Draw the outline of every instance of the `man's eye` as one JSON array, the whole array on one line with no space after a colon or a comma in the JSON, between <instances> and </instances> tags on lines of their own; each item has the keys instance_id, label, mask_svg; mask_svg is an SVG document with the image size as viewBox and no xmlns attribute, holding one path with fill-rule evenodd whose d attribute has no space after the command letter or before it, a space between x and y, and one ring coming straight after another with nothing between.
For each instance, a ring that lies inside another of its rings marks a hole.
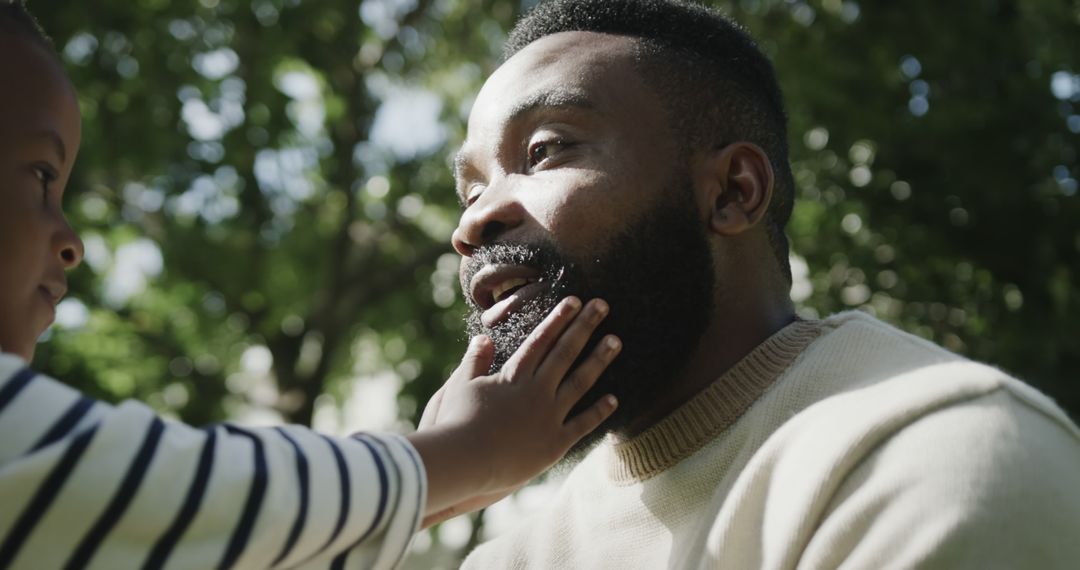
<instances>
[{"instance_id":1,"label":"man's eye","mask_svg":"<svg viewBox=\"0 0 1080 570\"><path fill-rule=\"evenodd\" d=\"M478 200L484 188L481 184L473 184L466 189L459 199L462 210L468 209L472 204Z\"/></svg>"},{"instance_id":2,"label":"man's eye","mask_svg":"<svg viewBox=\"0 0 1080 570\"><path fill-rule=\"evenodd\" d=\"M541 141L534 143L529 147L528 152L529 164L530 168L537 166L564 148L567 144L561 139Z\"/></svg>"}]
</instances>

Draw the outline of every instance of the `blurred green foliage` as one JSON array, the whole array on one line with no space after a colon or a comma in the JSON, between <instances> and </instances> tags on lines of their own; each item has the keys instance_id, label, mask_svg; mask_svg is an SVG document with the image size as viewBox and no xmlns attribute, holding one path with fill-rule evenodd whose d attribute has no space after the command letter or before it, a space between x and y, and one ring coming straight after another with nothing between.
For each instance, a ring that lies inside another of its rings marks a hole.
<instances>
[{"instance_id":1,"label":"blurred green foliage","mask_svg":"<svg viewBox=\"0 0 1080 570\"><path fill-rule=\"evenodd\" d=\"M30 0L30 6L54 38L80 95L84 118L83 145L65 204L88 245L87 262L75 274L64 321L39 348L39 367L107 401L135 397L193 424L222 420L250 407L273 408L285 421L310 423L320 394L340 402L356 377L387 370L401 379L400 411L412 421L463 351L462 304L448 238L458 216L447 157L461 140L471 98L494 67L507 29L530 3L501 0L368 0L362 3L319 0L99 0L90 4L61 0ZM1048 392L1075 415L1080 413L1080 201L1077 195L1080 82L1080 3L1055 0L856 2L849 0L743 0L713 2L750 28L775 63L789 105L792 160L799 198L790 229L796 260L795 300L807 316L859 307L960 353L1000 366ZM252 374L269 379L270 391L253 389Z\"/></svg>"},{"instance_id":2,"label":"blurred green foliage","mask_svg":"<svg viewBox=\"0 0 1080 570\"><path fill-rule=\"evenodd\" d=\"M73 275L73 295L88 307L89 318L57 331L39 352L40 367L106 400L137 396L190 422L219 421L250 402L242 381L227 381L243 371L242 358L252 346L269 349L277 398L269 404L288 421L310 423L318 395L343 391L340 381L353 377L359 338L408 350L376 350L379 362L361 365L394 369L406 381L401 395L416 409L444 379L463 346L449 235L458 214L444 148L437 144L411 156L371 142L370 135L381 101L403 92L438 92L446 134L461 139L461 108L495 60L491 56L515 14L508 3L446 2L327 2L206 0L196 3L156 0L99 2L90 10L77 3L41 0L30 4L58 45L80 94L84 117L83 146L65 205L88 245L87 263Z\"/></svg>"}]
</instances>

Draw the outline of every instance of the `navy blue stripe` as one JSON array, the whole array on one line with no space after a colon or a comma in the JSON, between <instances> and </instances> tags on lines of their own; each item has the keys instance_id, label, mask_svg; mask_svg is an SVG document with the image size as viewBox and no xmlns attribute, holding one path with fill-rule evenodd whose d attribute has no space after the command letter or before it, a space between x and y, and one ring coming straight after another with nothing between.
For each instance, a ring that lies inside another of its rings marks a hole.
<instances>
[{"instance_id":1,"label":"navy blue stripe","mask_svg":"<svg viewBox=\"0 0 1080 570\"><path fill-rule=\"evenodd\" d=\"M402 488L401 482L402 476L399 468L397 462L392 459L391 451L383 440L377 437L369 437L373 442L383 449L386 456L391 459L389 463L390 468L394 470L394 480L398 482L394 487L395 492L393 506L386 511L390 514L390 518L393 518L392 514L397 513L400 507Z\"/></svg>"},{"instance_id":2,"label":"navy blue stripe","mask_svg":"<svg viewBox=\"0 0 1080 570\"><path fill-rule=\"evenodd\" d=\"M387 500L388 478L382 458L375 448L367 441L362 434L354 434L352 438L365 446L372 455L376 465L379 481L379 499L377 505L376 516L369 527L352 546L341 553L332 561L331 569L336 570L342 569L349 553L357 546L367 540L374 531L381 524L386 508Z\"/></svg>"},{"instance_id":3,"label":"navy blue stripe","mask_svg":"<svg viewBox=\"0 0 1080 570\"><path fill-rule=\"evenodd\" d=\"M374 447L363 438L360 433L351 437L364 445L372 455L376 464L379 481L379 498L377 506L376 515L370 527L361 537L357 542L358 544L366 540L371 533L381 524L383 516L385 512L388 498L387 493L389 485L388 478L385 466L381 457Z\"/></svg>"},{"instance_id":4,"label":"navy blue stripe","mask_svg":"<svg viewBox=\"0 0 1080 570\"><path fill-rule=\"evenodd\" d=\"M410 528L411 530L416 528L424 508L422 500L423 486L419 484L422 475L420 462L413 449L409 446L403 446L413 467L417 482L416 501L418 506L414 513ZM399 563L406 553L411 540L405 539L401 545L401 549L393 560ZM340 565L333 567L336 570L343 570L346 557L342 556ZM389 454L390 452L387 446L380 438L376 440ZM398 485L398 497L400 502L400 495L403 485ZM392 464L396 466L396 461ZM395 507L395 511L399 507Z\"/></svg>"},{"instance_id":5,"label":"navy blue stripe","mask_svg":"<svg viewBox=\"0 0 1080 570\"><path fill-rule=\"evenodd\" d=\"M330 570L344 570L345 563L349 555L352 551L351 548L343 551L338 554L332 561L330 566Z\"/></svg>"},{"instance_id":6,"label":"navy blue stripe","mask_svg":"<svg viewBox=\"0 0 1080 570\"><path fill-rule=\"evenodd\" d=\"M256 519L261 508L267 484L268 475L264 448L262 440L251 432L229 425L224 425L225 429L232 434L246 437L252 442L253 448L254 471L252 477L252 483L246 503L240 520L231 538L218 568L229 568L233 566L245 548L250 538Z\"/></svg>"},{"instance_id":7,"label":"navy blue stripe","mask_svg":"<svg viewBox=\"0 0 1080 570\"><path fill-rule=\"evenodd\" d=\"M417 479L416 494L417 509L413 516L413 522L409 528L416 528L418 522L424 506L422 500L423 486L418 483L422 475L420 462L415 453L409 446L403 446L410 462L413 463L413 470L416 474ZM354 547L365 541L369 534L379 524L376 518L376 525L364 533L363 537L348 549L337 556L330 564L330 570L345 570L345 562ZM386 452L388 457L393 457L387 444L382 442L381 438L371 437ZM407 550L409 542L406 540L402 546L402 552L397 553L397 562L401 561ZM351 437L367 446L367 437L363 434L356 434ZM397 468L397 463L391 460L391 465L400 478L401 473ZM397 488L397 501L401 502L401 492L402 488L400 484ZM368 450L373 448L368 445Z\"/></svg>"},{"instance_id":8,"label":"navy blue stripe","mask_svg":"<svg viewBox=\"0 0 1080 570\"><path fill-rule=\"evenodd\" d=\"M0 413L36 375L34 371L28 368L23 368L13 375L0 391Z\"/></svg>"},{"instance_id":9,"label":"navy blue stripe","mask_svg":"<svg viewBox=\"0 0 1080 570\"><path fill-rule=\"evenodd\" d=\"M68 408L64 414L34 446L30 452L37 451L44 447L53 443L66 436L85 415L94 404L93 400L84 396L80 396L78 400Z\"/></svg>"},{"instance_id":10,"label":"navy blue stripe","mask_svg":"<svg viewBox=\"0 0 1080 570\"><path fill-rule=\"evenodd\" d=\"M307 459L298 443L281 426L276 429L292 446L295 451L296 459L296 467L300 494L298 512L287 540L283 549L271 564L275 566L287 557L295 545L305 525L309 500L309 472Z\"/></svg>"},{"instance_id":11,"label":"navy blue stripe","mask_svg":"<svg viewBox=\"0 0 1080 570\"><path fill-rule=\"evenodd\" d=\"M328 443L334 455L339 475L341 499L338 519L332 534L320 550L320 552L332 543L339 535L345 524L348 517L351 503L351 482L346 462L341 450L337 444L328 436L322 435L323 439Z\"/></svg>"},{"instance_id":12,"label":"navy blue stripe","mask_svg":"<svg viewBox=\"0 0 1080 570\"><path fill-rule=\"evenodd\" d=\"M97 425L73 439L59 461L39 488L9 533L0 549L0 568L5 568L9 566L26 540L53 502L97 431Z\"/></svg>"},{"instance_id":13,"label":"navy blue stripe","mask_svg":"<svg viewBox=\"0 0 1080 570\"><path fill-rule=\"evenodd\" d=\"M341 508L336 526L333 532L327 541L311 557L321 554L338 536L343 528L348 516L348 512L351 501L351 488L347 466L345 462L344 457L338 445L330 438L320 434L321 437L325 440L334 454L339 473L341 500L340 499Z\"/></svg>"},{"instance_id":14,"label":"navy blue stripe","mask_svg":"<svg viewBox=\"0 0 1080 570\"><path fill-rule=\"evenodd\" d=\"M415 451L411 445L402 445L409 457L414 469L417 479L416 499L418 507L414 516L411 528L416 530L420 518L426 506L423 500L423 492L424 486L419 482L424 478L421 462Z\"/></svg>"},{"instance_id":15,"label":"navy blue stripe","mask_svg":"<svg viewBox=\"0 0 1080 570\"><path fill-rule=\"evenodd\" d=\"M391 460L388 465L393 469L395 478L394 480L400 482L395 487L395 491L394 506L389 509L390 514L396 512L400 503L401 487L400 483L401 479L401 474L396 461ZM388 458L392 458L391 452L385 443L380 438L368 436L361 433L361 437L371 440L380 447Z\"/></svg>"},{"instance_id":16,"label":"navy blue stripe","mask_svg":"<svg viewBox=\"0 0 1080 570\"><path fill-rule=\"evenodd\" d=\"M205 494L213 462L216 445L216 433L212 427L207 430L207 437L202 450L194 478L189 488L183 505L169 529L160 537L143 566L144 570L161 568L177 543L190 524L196 514Z\"/></svg>"},{"instance_id":17,"label":"navy blue stripe","mask_svg":"<svg viewBox=\"0 0 1080 570\"><path fill-rule=\"evenodd\" d=\"M72 570L85 567L89 562L107 535L117 523L130 504L145 475L151 460L155 453L165 425L161 419L154 417L149 430L133 462L129 468L119 488L106 509L70 557L65 568Z\"/></svg>"}]
</instances>

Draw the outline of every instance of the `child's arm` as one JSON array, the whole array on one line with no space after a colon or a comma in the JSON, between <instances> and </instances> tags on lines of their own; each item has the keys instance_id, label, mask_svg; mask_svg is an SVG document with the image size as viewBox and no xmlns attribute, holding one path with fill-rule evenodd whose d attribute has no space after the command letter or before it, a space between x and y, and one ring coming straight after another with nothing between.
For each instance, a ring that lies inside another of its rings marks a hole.
<instances>
[{"instance_id":1,"label":"child's arm","mask_svg":"<svg viewBox=\"0 0 1080 570\"><path fill-rule=\"evenodd\" d=\"M493 345L487 337L475 337L459 369L429 403L417 433L408 436L424 460L428 481L428 491L425 526L487 505L513 491L560 459L572 445L599 426L617 407L613 396L605 396L573 418L566 417L619 351L620 345L615 337L606 337L577 368L567 374L593 332L606 315L607 305L594 299L582 311L579 299L567 298L540 324L497 374L485 376L493 359Z\"/></svg>"},{"instance_id":2,"label":"child's arm","mask_svg":"<svg viewBox=\"0 0 1080 570\"><path fill-rule=\"evenodd\" d=\"M20 358L0 354L0 568L216 568L329 567L340 558L344 568L391 568L401 558L423 511L424 475L411 445L400 435L359 434L351 438L324 436L302 427L248 428L220 425L199 429L163 420L139 402L127 401L115 407L91 400L52 379L33 373Z\"/></svg>"},{"instance_id":3,"label":"child's arm","mask_svg":"<svg viewBox=\"0 0 1080 570\"><path fill-rule=\"evenodd\" d=\"M52 379L35 374L17 357L0 354L0 568L77 568L87 566L114 568L319 567L386 568L397 565L425 509L424 468L406 438L393 435L358 434L351 438L327 437L298 426L245 429L224 424L201 429L163 420L143 404L131 401L114 406L94 401ZM426 452L432 487L430 509L451 505L461 510L481 499L477 493L499 494L523 482L551 462L607 413L603 404L563 425L566 411L592 382L609 357L591 357L560 387L559 383L593 327L579 318L563 333L572 315L561 313L549 319L505 368L505 373L471 380L489 365L490 346L476 343L430 413L436 430L415 437L417 447ZM507 446L523 444L521 436L536 428L536 441L548 444L521 454ZM476 471L458 459L476 457L477 452L504 460L474 463L488 466ZM506 426L511 408L523 425ZM462 437L476 438L477 447L464 446ZM501 433L483 433L496 424Z\"/></svg>"}]
</instances>

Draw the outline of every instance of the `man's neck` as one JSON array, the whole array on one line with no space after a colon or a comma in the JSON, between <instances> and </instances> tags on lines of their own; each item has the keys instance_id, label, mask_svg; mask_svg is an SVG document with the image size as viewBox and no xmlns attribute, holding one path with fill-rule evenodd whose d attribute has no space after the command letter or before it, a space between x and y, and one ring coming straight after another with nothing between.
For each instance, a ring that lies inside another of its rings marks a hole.
<instances>
[{"instance_id":1,"label":"man's neck","mask_svg":"<svg viewBox=\"0 0 1080 570\"><path fill-rule=\"evenodd\" d=\"M624 429L612 434L617 442L627 440L641 433L670 414L714 382L762 343L795 320L796 316L790 302L783 302L732 310L725 310L723 315L714 314L695 351L680 374L669 379L661 395L650 408L635 421Z\"/></svg>"}]
</instances>

